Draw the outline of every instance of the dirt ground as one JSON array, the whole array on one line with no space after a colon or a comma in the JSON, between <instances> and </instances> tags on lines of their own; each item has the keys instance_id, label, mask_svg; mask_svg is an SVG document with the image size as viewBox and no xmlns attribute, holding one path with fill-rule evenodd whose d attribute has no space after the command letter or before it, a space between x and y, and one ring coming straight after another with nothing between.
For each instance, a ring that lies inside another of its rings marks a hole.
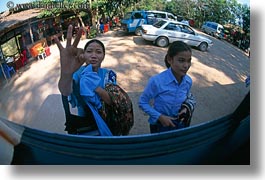
<instances>
[{"instance_id":1,"label":"dirt ground","mask_svg":"<svg viewBox=\"0 0 265 180\"><path fill-rule=\"evenodd\" d=\"M250 60L245 53L227 42L218 40L208 36L214 41L214 46L206 52L202 52L194 48L193 53L192 65L188 73L192 77L193 81L192 93L195 95L197 102L191 125L195 125L222 117L233 112L238 105L249 90L245 85L244 80L250 73ZM33 60L19 71L11 80L1 85L0 104L0 116L15 122L20 123L33 128L58 133L65 133L64 128L64 114L59 92L57 86L59 75L59 52L56 45L51 45L51 55L44 60ZM165 70L164 59L167 49L158 47L149 42L144 41L141 37L132 35L125 34L118 30L112 31L97 37L106 45L106 55L102 67L110 68L117 72L118 82L121 87L123 87L132 99L134 108L135 124L131 131L131 135L149 133L148 116L141 111L138 107L138 99L148 80L153 75ZM83 47L88 40L87 38L79 43L79 47Z\"/></svg>"}]
</instances>

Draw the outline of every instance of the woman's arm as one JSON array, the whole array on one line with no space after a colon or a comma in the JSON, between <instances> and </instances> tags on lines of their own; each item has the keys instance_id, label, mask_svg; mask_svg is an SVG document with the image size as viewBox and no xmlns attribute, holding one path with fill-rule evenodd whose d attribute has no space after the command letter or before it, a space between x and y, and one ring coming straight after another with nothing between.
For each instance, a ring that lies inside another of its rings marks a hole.
<instances>
[{"instance_id":1,"label":"woman's arm","mask_svg":"<svg viewBox=\"0 0 265 180\"><path fill-rule=\"evenodd\" d=\"M60 77L58 85L58 87L62 95L67 96L71 94L72 90L72 76L74 72L80 68L85 61L83 54L84 53L83 49L77 48L77 46L80 40L82 33L82 28L78 31L77 35L72 45L71 46L72 35L72 31L73 27L70 25L68 28L67 34L67 38L66 47L64 48L57 37L55 37L55 41L59 49L60 53L60 65L61 70Z\"/></svg>"},{"instance_id":2,"label":"woman's arm","mask_svg":"<svg viewBox=\"0 0 265 180\"><path fill-rule=\"evenodd\" d=\"M111 99L107 91L100 87L97 87L95 90L95 91L100 97L103 101L109 105L113 104L112 103Z\"/></svg>"},{"instance_id":3,"label":"woman's arm","mask_svg":"<svg viewBox=\"0 0 265 180\"><path fill-rule=\"evenodd\" d=\"M139 99L138 106L139 104L140 109L141 109L150 116L150 121L151 124L155 124L161 115L161 113L155 110L150 104L151 100L153 100L156 95L157 91L157 87L155 82L153 78L150 78L144 90Z\"/></svg>"},{"instance_id":4,"label":"woman's arm","mask_svg":"<svg viewBox=\"0 0 265 180\"><path fill-rule=\"evenodd\" d=\"M110 97L108 92L104 89L100 87L97 87L95 90L95 91L102 100L109 105L113 104L112 103L111 97ZM117 77L116 73L112 70L110 70L105 74L107 75L105 75L107 79L107 83L110 83L116 85L116 81Z\"/></svg>"},{"instance_id":5,"label":"woman's arm","mask_svg":"<svg viewBox=\"0 0 265 180\"><path fill-rule=\"evenodd\" d=\"M63 75L61 74L58 85L59 91L60 91L62 95L67 96L71 94L72 92L72 74L68 75L67 74Z\"/></svg>"},{"instance_id":6,"label":"woman's arm","mask_svg":"<svg viewBox=\"0 0 265 180\"><path fill-rule=\"evenodd\" d=\"M92 71L91 67L93 66L89 65L82 71L80 81L80 94L83 96L87 97L88 102L92 103L92 104L97 106L99 109L100 99L101 99L106 103L109 105L111 105L111 99L107 91L100 86L102 79L97 73Z\"/></svg>"}]
</instances>

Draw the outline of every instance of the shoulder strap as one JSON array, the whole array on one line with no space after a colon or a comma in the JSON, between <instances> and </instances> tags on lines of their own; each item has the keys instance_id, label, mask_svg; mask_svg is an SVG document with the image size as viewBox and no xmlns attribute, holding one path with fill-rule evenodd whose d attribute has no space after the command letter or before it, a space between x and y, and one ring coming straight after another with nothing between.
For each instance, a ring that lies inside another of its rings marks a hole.
<instances>
[{"instance_id":1,"label":"shoulder strap","mask_svg":"<svg viewBox=\"0 0 265 180\"><path fill-rule=\"evenodd\" d=\"M69 106L68 97L61 94L62 101L65 112L66 117L67 116L71 115L71 114Z\"/></svg>"},{"instance_id":2,"label":"shoulder strap","mask_svg":"<svg viewBox=\"0 0 265 180\"><path fill-rule=\"evenodd\" d=\"M78 85L76 85L74 79L73 82L73 94L74 94L81 105L85 108L87 107L84 101L81 97L79 89L80 89ZM71 113L69 105L68 97L63 95L61 95L62 100L64 109L65 111L65 115L69 116L70 114L71 116Z\"/></svg>"}]
</instances>

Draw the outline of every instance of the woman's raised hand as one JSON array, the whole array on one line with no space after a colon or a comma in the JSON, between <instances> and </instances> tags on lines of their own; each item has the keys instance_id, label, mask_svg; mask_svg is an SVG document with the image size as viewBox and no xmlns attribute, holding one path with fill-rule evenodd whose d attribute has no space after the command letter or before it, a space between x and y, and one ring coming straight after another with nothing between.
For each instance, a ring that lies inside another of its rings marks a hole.
<instances>
[{"instance_id":1,"label":"woman's raised hand","mask_svg":"<svg viewBox=\"0 0 265 180\"><path fill-rule=\"evenodd\" d=\"M59 49L60 53L60 61L61 71L60 78L58 86L61 93L66 96L70 94L72 91L72 77L73 73L81 67L85 61L84 56L84 50L80 48L76 48L80 40L82 33L83 29L81 27L79 30L73 43L74 44L71 44L73 27L72 25L69 25L67 32L67 38L66 47L64 48L57 37L55 37L55 41Z\"/></svg>"},{"instance_id":2,"label":"woman's raised hand","mask_svg":"<svg viewBox=\"0 0 265 180\"><path fill-rule=\"evenodd\" d=\"M73 26L69 25L67 33L67 38L66 47L64 48L57 37L56 36L55 41L59 49L60 53L60 57L61 73L64 74L70 74L72 75L76 70L80 68L80 67L85 61L82 54L84 53L84 50L80 48L77 48L78 43L79 43L82 33L83 29L81 28L80 28L74 41L71 45L72 37Z\"/></svg>"}]
</instances>

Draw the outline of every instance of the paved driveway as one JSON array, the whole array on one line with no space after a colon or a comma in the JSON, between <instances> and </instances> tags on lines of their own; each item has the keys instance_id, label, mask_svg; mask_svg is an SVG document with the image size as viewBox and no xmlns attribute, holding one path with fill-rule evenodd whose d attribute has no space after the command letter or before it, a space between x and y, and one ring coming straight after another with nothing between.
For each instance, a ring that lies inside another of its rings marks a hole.
<instances>
[{"instance_id":1,"label":"paved driveway","mask_svg":"<svg viewBox=\"0 0 265 180\"><path fill-rule=\"evenodd\" d=\"M193 81L192 91L198 101L191 124L193 125L219 118L234 111L237 106L249 90L249 88L245 87L244 81L250 70L250 60L243 52L227 42L218 40L209 36L214 42L214 46L207 52L202 52L193 48L193 54L192 65L188 73L192 77ZM1 88L0 101L0 115L12 121L24 124L30 127L53 132L64 133L64 114L57 85L59 77L59 56L57 47L54 44L51 48L51 55L44 60L35 60L20 70L12 80ZM117 72L118 78L118 83L126 90L133 101L135 117L135 125L130 134L136 134L149 133L149 129L147 121L148 116L139 109L137 103L140 94L151 76L164 70L165 66L163 61L167 48L156 47L152 43L144 41L141 37L125 34L119 31L113 31L98 37L106 45L106 56L102 66L113 69ZM78 46L83 47L88 40L82 40Z\"/></svg>"}]
</instances>

